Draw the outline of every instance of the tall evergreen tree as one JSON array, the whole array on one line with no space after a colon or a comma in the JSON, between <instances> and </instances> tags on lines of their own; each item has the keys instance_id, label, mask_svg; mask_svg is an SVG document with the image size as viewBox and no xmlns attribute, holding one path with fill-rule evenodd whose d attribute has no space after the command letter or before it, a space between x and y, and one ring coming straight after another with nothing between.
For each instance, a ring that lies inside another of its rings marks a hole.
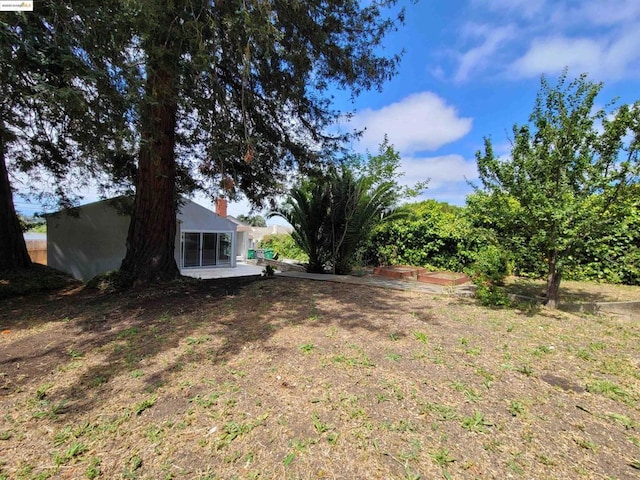
<instances>
[{"instance_id":1,"label":"tall evergreen tree","mask_svg":"<svg viewBox=\"0 0 640 480\"><path fill-rule=\"evenodd\" d=\"M71 176L75 185L82 185L90 178L97 178L102 174L108 174L110 185L129 181L133 161L130 132L126 119L127 102L118 92L117 83L113 81L114 71L107 68L97 68L95 63L82 49L78 39L100 46L103 33L84 29L80 21L82 9L72 10L61 2L38 2L36 11L24 13L0 12L0 81L4 89L0 105L0 271L27 268L30 264L12 198L11 173L25 172L31 179L48 183L60 204L66 207L72 203L73 193L66 188ZM107 95L97 95L98 90Z\"/></svg>"},{"instance_id":2,"label":"tall evergreen tree","mask_svg":"<svg viewBox=\"0 0 640 480\"><path fill-rule=\"evenodd\" d=\"M202 183L214 188L214 193L234 198L241 191L255 204L262 204L266 197L282 191L288 172L297 167L304 169L340 146L343 138L326 135L326 129L341 113L332 110L327 93L330 87L346 88L357 94L363 88L377 87L393 73L397 59L378 56L376 49L395 22L382 18L382 10L394 1L375 1L363 8L354 0L282 1L228 0L223 2L197 1L174 3L159 1L146 2L135 18L135 28L141 38L139 48L144 54L145 85L138 109L141 142L136 183L136 202L122 271L134 281L170 277L178 273L174 260L176 166L195 158Z\"/></svg>"},{"instance_id":3,"label":"tall evergreen tree","mask_svg":"<svg viewBox=\"0 0 640 480\"><path fill-rule=\"evenodd\" d=\"M98 163L105 172L132 175L136 196L121 273L131 282L146 282L171 278L179 273L173 255L179 194L201 187L215 196L234 198L243 193L256 206L283 189L289 171L308 168L341 147L346 135L329 135L327 127L344 113L332 109L330 91L336 87L358 95L363 89L378 88L394 73L399 57L379 54L383 37L403 19L402 11L392 18L385 15L395 8L396 0L375 0L363 6L357 0L186 0L182 2L159 0L117 0L110 2L41 1L35 8L49 14L45 23L54 36L61 31L73 38L67 53L74 58L70 72L78 66L92 70L97 82L86 72L75 76L74 84L86 99L103 98L118 106L124 100L130 108L124 113L118 109L102 110L99 122L127 123L132 140L127 144L136 152L135 170L125 154L115 163ZM80 149L92 142L86 138L77 138Z\"/></svg>"}]
</instances>

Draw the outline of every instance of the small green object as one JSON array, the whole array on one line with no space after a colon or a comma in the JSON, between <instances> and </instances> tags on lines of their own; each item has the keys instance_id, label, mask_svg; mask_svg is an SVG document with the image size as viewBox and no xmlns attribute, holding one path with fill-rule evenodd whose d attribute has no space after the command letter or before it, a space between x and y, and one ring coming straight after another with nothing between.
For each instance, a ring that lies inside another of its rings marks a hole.
<instances>
[{"instance_id":1,"label":"small green object","mask_svg":"<svg viewBox=\"0 0 640 480\"><path fill-rule=\"evenodd\" d=\"M266 249L265 251L264 249L264 258L267 259L273 259L274 257L274 251L270 249Z\"/></svg>"},{"instance_id":2,"label":"small green object","mask_svg":"<svg viewBox=\"0 0 640 480\"><path fill-rule=\"evenodd\" d=\"M248 253L247 258L250 259L255 259L256 257L255 250L253 249L248 249Z\"/></svg>"}]
</instances>

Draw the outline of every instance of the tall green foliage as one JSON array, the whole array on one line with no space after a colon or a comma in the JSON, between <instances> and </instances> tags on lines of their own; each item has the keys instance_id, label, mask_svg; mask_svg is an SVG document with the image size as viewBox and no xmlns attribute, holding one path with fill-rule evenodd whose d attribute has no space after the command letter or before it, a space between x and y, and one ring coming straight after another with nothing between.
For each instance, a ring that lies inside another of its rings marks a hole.
<instances>
[{"instance_id":1,"label":"tall green foliage","mask_svg":"<svg viewBox=\"0 0 640 480\"><path fill-rule=\"evenodd\" d=\"M308 256L308 263L307 270L312 273L322 273L329 260L330 252L327 247L330 242L329 226L327 224L327 218L330 205L330 198L328 190L324 181L315 180L306 182L299 186L293 188L283 206L273 211L270 215L278 215L288 221L293 227L292 237L296 243Z\"/></svg>"},{"instance_id":2,"label":"tall green foliage","mask_svg":"<svg viewBox=\"0 0 640 480\"><path fill-rule=\"evenodd\" d=\"M563 277L568 280L600 281L610 283L640 284L640 197L637 184L625 196L619 198L615 207L616 211L608 215L609 228L589 232L581 241L581 247L573 250L564 260ZM525 212L517 201L511 197L502 195L489 195L485 192L479 191L467 197L467 215L474 226L482 236L495 239L510 256L513 261L513 273L517 275L538 278L544 277L546 273L546 264L543 250L540 245L534 243L535 238L529 235L525 225Z\"/></svg>"},{"instance_id":3,"label":"tall green foliage","mask_svg":"<svg viewBox=\"0 0 640 480\"><path fill-rule=\"evenodd\" d=\"M622 283L632 285L640 285L640 184L633 185L624 197L619 198L616 204L615 212L606 216L611 227L600 232L592 232L583 239L583 248L569 256L567 260L567 278L578 280L592 280L613 283Z\"/></svg>"},{"instance_id":4,"label":"tall green foliage","mask_svg":"<svg viewBox=\"0 0 640 480\"><path fill-rule=\"evenodd\" d=\"M566 72L560 78L556 86L551 86L544 77L528 125L513 127L513 139L510 157L505 159L495 156L490 139L485 139L485 150L476 154L482 187L491 200L487 203L503 225L503 239L513 234L520 240L546 264L547 282L547 304L553 307L557 305L560 281L567 268L570 257L584 250L587 239L596 238L615 227L620 217L619 201L630 183L637 182L639 173L638 154L640 147L640 104L621 106L609 112L595 107L595 100L603 85L587 81L585 74L568 83Z\"/></svg>"},{"instance_id":5,"label":"tall green foliage","mask_svg":"<svg viewBox=\"0 0 640 480\"><path fill-rule=\"evenodd\" d=\"M368 258L376 264L405 264L445 270L462 271L471 264L480 239L472 231L471 224L467 221L462 208L433 200L405 205L398 210L405 213L404 218L382 224L377 227L372 236L368 250Z\"/></svg>"},{"instance_id":6,"label":"tall green foliage","mask_svg":"<svg viewBox=\"0 0 640 480\"><path fill-rule=\"evenodd\" d=\"M331 265L334 273L348 273L352 270L356 257L356 252L365 245L373 228L394 213L390 209L395 205L396 197L395 184L389 180L377 184L374 178L363 176L355 178L353 172L344 167L340 173L335 173L329 177L329 187L331 198L331 204L328 217L331 228L330 242L331 254Z\"/></svg>"},{"instance_id":7,"label":"tall green foliage","mask_svg":"<svg viewBox=\"0 0 640 480\"><path fill-rule=\"evenodd\" d=\"M289 259L296 260L300 262L308 262L308 256L298 245L294 240L291 234L274 234L270 235L266 235L259 243L258 247L262 249L270 249L279 254L279 257Z\"/></svg>"},{"instance_id":8,"label":"tall green foliage","mask_svg":"<svg viewBox=\"0 0 640 480\"><path fill-rule=\"evenodd\" d=\"M292 236L301 249L309 256L308 271L319 273L330 271L335 274L345 274L350 272L355 260L357 251L364 246L373 227L385 219L394 203L395 195L393 182L374 183L373 179L365 176L355 177L350 167L344 166L330 168L328 172L306 181L292 190L283 207L276 210L271 214L285 218L294 228Z\"/></svg>"},{"instance_id":9,"label":"tall green foliage","mask_svg":"<svg viewBox=\"0 0 640 480\"><path fill-rule=\"evenodd\" d=\"M546 274L544 256L540 247L536 245L526 226L526 212L513 197L495 192L491 194L484 191L476 191L467 197L466 216L478 236L487 240L488 243L499 244L504 251L509 253L513 261L513 273L520 276L540 278Z\"/></svg>"},{"instance_id":10,"label":"tall green foliage","mask_svg":"<svg viewBox=\"0 0 640 480\"><path fill-rule=\"evenodd\" d=\"M315 272L349 273L366 245L374 228L385 221L402 217L406 213L395 210L401 199L416 195L426 188L426 181L419 182L413 187L400 186L399 180L401 176L399 155L385 137L376 154L352 155L303 181L291 191L284 205L272 213L286 219L294 228L293 237L296 242L309 256L308 271Z\"/></svg>"}]
</instances>

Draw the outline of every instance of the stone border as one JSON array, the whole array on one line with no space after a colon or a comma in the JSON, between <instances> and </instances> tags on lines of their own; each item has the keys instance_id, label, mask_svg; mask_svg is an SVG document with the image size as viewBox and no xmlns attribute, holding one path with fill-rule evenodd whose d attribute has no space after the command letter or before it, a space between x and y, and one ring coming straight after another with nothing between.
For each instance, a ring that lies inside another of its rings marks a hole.
<instances>
[{"instance_id":1,"label":"stone border","mask_svg":"<svg viewBox=\"0 0 640 480\"><path fill-rule=\"evenodd\" d=\"M640 318L640 300L638 301L610 302L580 303L576 304L563 304L559 307L564 311L573 312L580 312L596 314L605 313L609 313L621 315L627 315Z\"/></svg>"},{"instance_id":2,"label":"stone border","mask_svg":"<svg viewBox=\"0 0 640 480\"><path fill-rule=\"evenodd\" d=\"M558 309L570 313L587 313L596 315L599 314L610 314L623 315L640 318L640 300L631 300L633 301L613 302L574 303L560 303ZM513 301L524 301L541 304L540 299L535 298L522 295L511 294L507 294L508 298Z\"/></svg>"}]
</instances>

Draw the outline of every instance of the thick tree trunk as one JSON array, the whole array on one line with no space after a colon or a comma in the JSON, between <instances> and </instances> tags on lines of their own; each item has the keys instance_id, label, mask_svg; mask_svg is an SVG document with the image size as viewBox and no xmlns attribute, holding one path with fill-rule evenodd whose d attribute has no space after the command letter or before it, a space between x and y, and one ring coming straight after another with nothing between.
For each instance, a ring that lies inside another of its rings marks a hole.
<instances>
[{"instance_id":1,"label":"thick tree trunk","mask_svg":"<svg viewBox=\"0 0 640 480\"><path fill-rule=\"evenodd\" d=\"M5 160L5 143L0 131L0 272L4 272L25 269L31 267L32 263L29 256L19 220L16 213L15 206L13 201L12 192Z\"/></svg>"},{"instance_id":2,"label":"thick tree trunk","mask_svg":"<svg viewBox=\"0 0 640 480\"><path fill-rule=\"evenodd\" d=\"M557 308L559 299L559 289L561 278L561 272L558 268L558 256L557 251L554 251L549 254L548 265L548 270L546 292L546 299L545 304L551 308Z\"/></svg>"},{"instance_id":3,"label":"thick tree trunk","mask_svg":"<svg viewBox=\"0 0 640 480\"><path fill-rule=\"evenodd\" d=\"M148 76L146 86L145 102L148 107L142 112L141 125L141 138L134 208L127 238L127 252L121 266L121 272L125 281L130 284L149 283L168 280L179 276L179 270L174 257L177 207L175 183L176 179L175 154L175 145L177 114L177 63L167 62L166 52L148 56L147 68Z\"/></svg>"}]
</instances>

